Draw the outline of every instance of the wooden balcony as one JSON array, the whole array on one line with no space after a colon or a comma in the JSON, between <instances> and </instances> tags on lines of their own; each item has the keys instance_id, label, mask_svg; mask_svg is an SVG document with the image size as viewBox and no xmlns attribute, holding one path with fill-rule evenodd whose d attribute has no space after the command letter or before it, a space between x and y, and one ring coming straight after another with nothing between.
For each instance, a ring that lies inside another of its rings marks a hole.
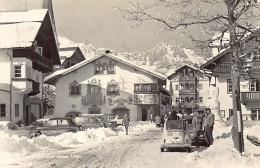
<instances>
[{"instance_id":1,"label":"wooden balcony","mask_svg":"<svg viewBox=\"0 0 260 168\"><path fill-rule=\"evenodd\" d=\"M196 89L194 88L193 89L189 89L187 90L185 89L179 90L179 94L182 95L195 94L196 94Z\"/></svg>"},{"instance_id":2,"label":"wooden balcony","mask_svg":"<svg viewBox=\"0 0 260 168\"><path fill-rule=\"evenodd\" d=\"M260 72L260 62L258 61L252 61L254 62L249 62L249 63L251 67L250 71L255 72Z\"/></svg>"},{"instance_id":3,"label":"wooden balcony","mask_svg":"<svg viewBox=\"0 0 260 168\"><path fill-rule=\"evenodd\" d=\"M249 102L260 102L260 91L256 91L258 92L241 92L241 100L242 104L245 104Z\"/></svg>"},{"instance_id":4,"label":"wooden balcony","mask_svg":"<svg viewBox=\"0 0 260 168\"><path fill-rule=\"evenodd\" d=\"M33 81L32 82L32 90L29 94L28 92L28 96L32 96L36 95L40 93L40 83Z\"/></svg>"},{"instance_id":5,"label":"wooden balcony","mask_svg":"<svg viewBox=\"0 0 260 168\"><path fill-rule=\"evenodd\" d=\"M102 95L90 95L88 94L82 97L82 104L86 105L91 104L101 104L102 102Z\"/></svg>"},{"instance_id":6,"label":"wooden balcony","mask_svg":"<svg viewBox=\"0 0 260 168\"><path fill-rule=\"evenodd\" d=\"M146 90L148 91L142 90L144 91L134 91L134 94L159 94L159 91L157 90L148 90L150 91Z\"/></svg>"},{"instance_id":7,"label":"wooden balcony","mask_svg":"<svg viewBox=\"0 0 260 168\"><path fill-rule=\"evenodd\" d=\"M16 58L22 58L24 57L30 59L32 61L32 65L35 70L38 70L44 73L50 72L53 71L53 62L49 59L48 58L43 56L32 49L28 48L30 49L26 48L28 49L14 49L13 53L13 57Z\"/></svg>"},{"instance_id":8,"label":"wooden balcony","mask_svg":"<svg viewBox=\"0 0 260 168\"><path fill-rule=\"evenodd\" d=\"M213 70L213 74L230 74L231 72L231 63L224 63L217 65Z\"/></svg>"},{"instance_id":9,"label":"wooden balcony","mask_svg":"<svg viewBox=\"0 0 260 168\"><path fill-rule=\"evenodd\" d=\"M179 81L195 81L196 79L196 77L194 76L185 76L187 77L180 76L179 79Z\"/></svg>"}]
</instances>

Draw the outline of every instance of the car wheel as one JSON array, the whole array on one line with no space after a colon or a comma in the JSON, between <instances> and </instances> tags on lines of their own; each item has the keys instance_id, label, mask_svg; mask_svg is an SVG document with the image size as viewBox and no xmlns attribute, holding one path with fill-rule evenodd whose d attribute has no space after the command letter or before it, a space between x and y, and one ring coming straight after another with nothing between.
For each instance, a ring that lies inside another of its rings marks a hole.
<instances>
[{"instance_id":1,"label":"car wheel","mask_svg":"<svg viewBox=\"0 0 260 168\"><path fill-rule=\"evenodd\" d=\"M188 147L186 150L187 153L190 153L191 152L191 148Z\"/></svg>"},{"instance_id":2,"label":"car wheel","mask_svg":"<svg viewBox=\"0 0 260 168\"><path fill-rule=\"evenodd\" d=\"M41 134L41 132L40 131L36 131L32 137L31 135L31 138L35 138L40 136Z\"/></svg>"},{"instance_id":3,"label":"car wheel","mask_svg":"<svg viewBox=\"0 0 260 168\"><path fill-rule=\"evenodd\" d=\"M71 133L76 133L76 131L70 130L70 131L67 132Z\"/></svg>"},{"instance_id":4,"label":"car wheel","mask_svg":"<svg viewBox=\"0 0 260 168\"><path fill-rule=\"evenodd\" d=\"M161 152L164 152L164 148L161 147Z\"/></svg>"}]
</instances>

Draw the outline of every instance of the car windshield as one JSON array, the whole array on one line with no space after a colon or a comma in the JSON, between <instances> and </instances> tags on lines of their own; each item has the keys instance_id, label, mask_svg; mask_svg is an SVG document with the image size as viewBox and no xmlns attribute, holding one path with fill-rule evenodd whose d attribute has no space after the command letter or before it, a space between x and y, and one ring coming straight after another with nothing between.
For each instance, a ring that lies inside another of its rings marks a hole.
<instances>
[{"instance_id":1,"label":"car windshield","mask_svg":"<svg viewBox=\"0 0 260 168\"><path fill-rule=\"evenodd\" d=\"M173 129L182 129L182 121L180 120L170 120L166 122L166 130Z\"/></svg>"},{"instance_id":2,"label":"car windshield","mask_svg":"<svg viewBox=\"0 0 260 168\"><path fill-rule=\"evenodd\" d=\"M16 124L10 123L8 123L6 129L9 130L18 130L19 128Z\"/></svg>"},{"instance_id":3,"label":"car windshield","mask_svg":"<svg viewBox=\"0 0 260 168\"><path fill-rule=\"evenodd\" d=\"M81 122L88 122L88 118L86 117L76 117L75 120L76 123Z\"/></svg>"}]
</instances>

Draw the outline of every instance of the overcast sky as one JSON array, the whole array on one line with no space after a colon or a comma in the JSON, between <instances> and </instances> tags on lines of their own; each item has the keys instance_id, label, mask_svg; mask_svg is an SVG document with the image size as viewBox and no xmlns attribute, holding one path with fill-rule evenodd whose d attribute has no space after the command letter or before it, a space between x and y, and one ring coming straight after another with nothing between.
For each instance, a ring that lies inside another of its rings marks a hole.
<instances>
[{"instance_id":1,"label":"overcast sky","mask_svg":"<svg viewBox=\"0 0 260 168\"><path fill-rule=\"evenodd\" d=\"M158 43L162 41L166 42L175 41L178 43L185 43L185 40L176 32L167 32L161 33L155 22L147 22L136 28L130 28L134 23L123 20L119 11L112 7L115 6L122 8L127 8L128 4L127 0L53 0L53 6L58 35L64 36L76 42L83 42L87 44L92 44L97 48L103 47L113 49L119 51L128 51L130 52L148 50L154 47ZM0 11L11 10L19 10L41 8L42 0L0 0Z\"/></svg>"}]
</instances>

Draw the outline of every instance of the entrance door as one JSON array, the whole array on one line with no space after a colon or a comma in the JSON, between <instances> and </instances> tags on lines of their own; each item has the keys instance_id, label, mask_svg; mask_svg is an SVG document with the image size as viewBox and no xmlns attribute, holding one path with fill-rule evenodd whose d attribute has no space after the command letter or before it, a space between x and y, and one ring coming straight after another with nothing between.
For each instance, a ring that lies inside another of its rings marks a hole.
<instances>
[{"instance_id":1,"label":"entrance door","mask_svg":"<svg viewBox=\"0 0 260 168\"><path fill-rule=\"evenodd\" d=\"M117 115L121 118L123 118L126 113L130 118L129 113L129 109L125 108L116 108L114 109L113 110L113 114L116 115Z\"/></svg>"},{"instance_id":2,"label":"entrance door","mask_svg":"<svg viewBox=\"0 0 260 168\"><path fill-rule=\"evenodd\" d=\"M146 108L142 108L142 121L147 121L147 109Z\"/></svg>"},{"instance_id":3,"label":"entrance door","mask_svg":"<svg viewBox=\"0 0 260 168\"><path fill-rule=\"evenodd\" d=\"M260 120L260 109L252 109L251 112L253 120Z\"/></svg>"}]
</instances>

